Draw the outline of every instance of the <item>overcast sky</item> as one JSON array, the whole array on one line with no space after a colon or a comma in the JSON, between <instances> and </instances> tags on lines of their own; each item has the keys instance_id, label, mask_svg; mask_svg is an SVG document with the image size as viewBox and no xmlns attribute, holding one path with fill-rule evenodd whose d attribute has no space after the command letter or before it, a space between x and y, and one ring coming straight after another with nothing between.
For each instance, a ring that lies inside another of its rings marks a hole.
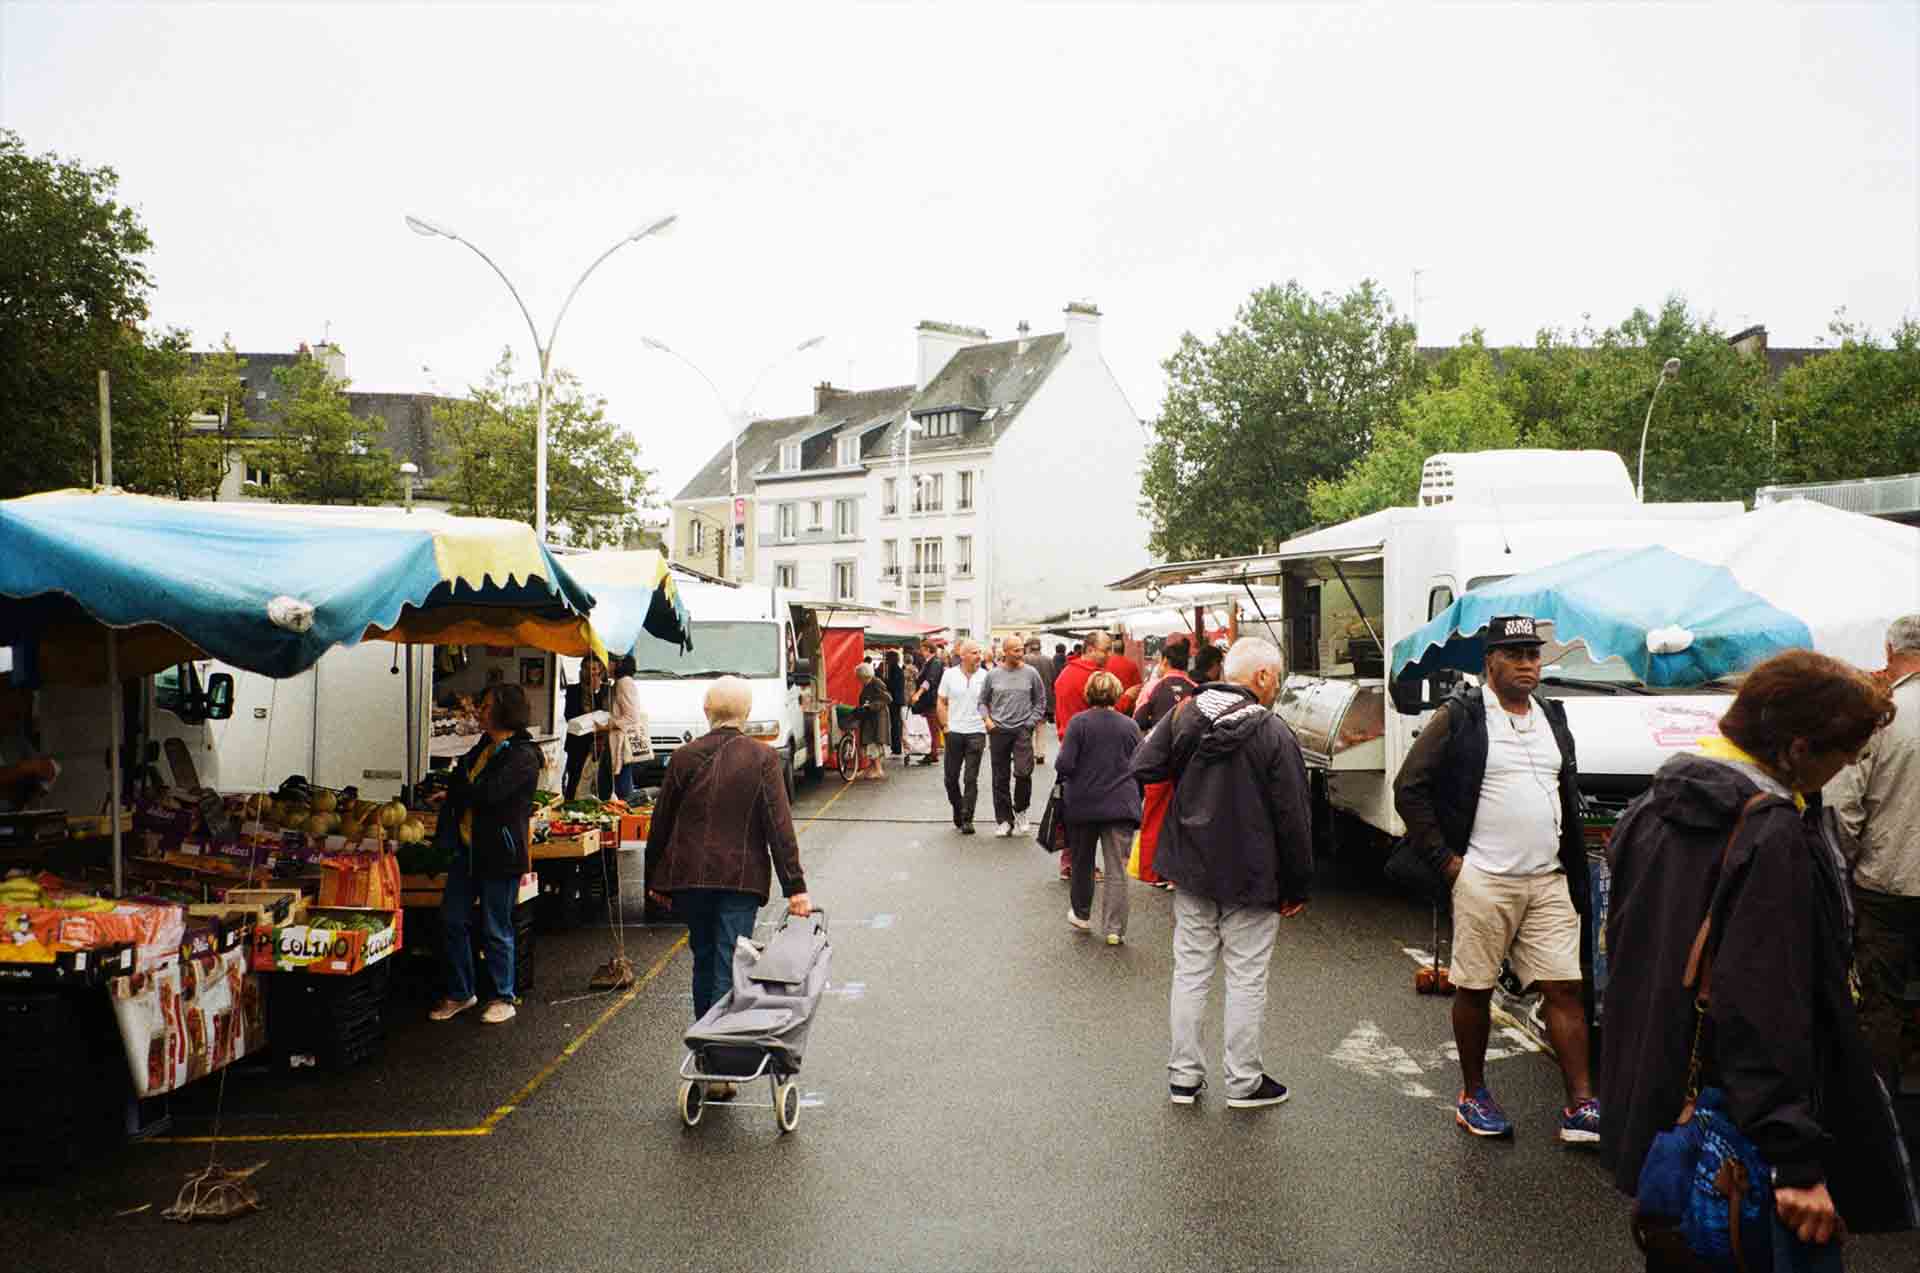
<instances>
[{"instance_id":1,"label":"overcast sky","mask_svg":"<svg viewBox=\"0 0 1920 1273\"><path fill-rule=\"evenodd\" d=\"M815 380L869 388L911 381L917 320L1054 331L1069 299L1099 303L1105 356L1143 419L1158 410L1162 361L1183 331L1215 332L1254 287L1294 277L1319 290L1376 277L1406 309L1419 268L1422 341L1446 343L1476 324L1504 342L1590 315L1603 326L1676 290L1728 327L1764 321L1775 344L1815 344L1838 306L1881 329L1920 311L1920 29L1914 4L1364 6L1140 4L708 5L0 3L0 120L32 148L114 167L153 235L154 320L250 350L284 350L332 331L360 388L458 390L483 376L504 344L529 360L526 327L498 279L460 245L407 233L404 212L439 220L486 250L512 277L544 328L585 264L647 217L679 213L672 235L623 248L592 277L560 328L557 352L636 434L669 496L726 436L713 396L685 367L640 348L643 333L675 345L736 398L781 351L816 333L827 342L769 377L753 404L762 416L807 410Z\"/></svg>"}]
</instances>

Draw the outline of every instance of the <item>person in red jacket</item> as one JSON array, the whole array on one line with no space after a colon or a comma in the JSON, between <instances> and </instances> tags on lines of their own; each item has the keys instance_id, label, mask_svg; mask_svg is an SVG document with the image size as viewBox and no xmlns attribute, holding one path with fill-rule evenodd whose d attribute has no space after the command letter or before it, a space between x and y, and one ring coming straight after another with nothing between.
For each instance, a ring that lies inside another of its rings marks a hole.
<instances>
[{"instance_id":1,"label":"person in red jacket","mask_svg":"<svg viewBox=\"0 0 1920 1273\"><path fill-rule=\"evenodd\" d=\"M1055 684L1055 715L1058 734L1063 744L1072 717L1088 709L1085 686L1092 675L1105 669L1109 661L1112 640L1104 631L1090 634L1084 645L1084 652L1070 660L1059 674ZM1064 882L1071 882L1071 852L1063 851L1060 855L1060 879Z\"/></svg>"},{"instance_id":2,"label":"person in red jacket","mask_svg":"<svg viewBox=\"0 0 1920 1273\"><path fill-rule=\"evenodd\" d=\"M1114 650L1109 656L1104 669L1117 677L1122 685L1123 695L1115 708L1123 714L1131 715L1137 707L1139 693L1144 681L1143 675L1137 663L1121 650Z\"/></svg>"}]
</instances>

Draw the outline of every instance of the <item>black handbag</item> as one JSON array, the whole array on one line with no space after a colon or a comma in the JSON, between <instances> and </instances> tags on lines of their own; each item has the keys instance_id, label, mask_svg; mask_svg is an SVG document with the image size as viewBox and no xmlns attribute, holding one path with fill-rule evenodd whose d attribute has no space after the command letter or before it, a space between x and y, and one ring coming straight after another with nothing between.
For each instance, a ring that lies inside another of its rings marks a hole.
<instances>
[{"instance_id":1,"label":"black handbag","mask_svg":"<svg viewBox=\"0 0 1920 1273\"><path fill-rule=\"evenodd\" d=\"M1063 851L1067 848L1065 825L1062 809L1064 782L1057 780L1050 791L1036 834L1036 842L1041 851L1048 853Z\"/></svg>"}]
</instances>

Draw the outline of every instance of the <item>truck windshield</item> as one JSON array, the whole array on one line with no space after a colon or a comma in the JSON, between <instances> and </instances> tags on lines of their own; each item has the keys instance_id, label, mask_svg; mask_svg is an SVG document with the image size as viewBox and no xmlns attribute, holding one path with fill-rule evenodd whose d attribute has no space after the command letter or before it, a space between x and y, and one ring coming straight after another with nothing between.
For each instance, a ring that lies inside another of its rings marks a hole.
<instances>
[{"instance_id":1,"label":"truck windshield","mask_svg":"<svg viewBox=\"0 0 1920 1273\"><path fill-rule=\"evenodd\" d=\"M678 645L664 642L643 631L632 650L638 679L661 679L715 677L729 674L751 679L776 678L779 674L779 628L771 622L748 621L704 622L695 620L692 627L693 649L683 653Z\"/></svg>"}]
</instances>

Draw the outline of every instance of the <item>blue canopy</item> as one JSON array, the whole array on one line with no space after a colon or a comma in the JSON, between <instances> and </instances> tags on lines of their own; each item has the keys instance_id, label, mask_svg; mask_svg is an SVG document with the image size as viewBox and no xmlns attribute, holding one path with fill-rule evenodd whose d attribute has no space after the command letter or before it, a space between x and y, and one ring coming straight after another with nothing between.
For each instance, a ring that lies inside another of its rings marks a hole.
<instances>
[{"instance_id":1,"label":"blue canopy","mask_svg":"<svg viewBox=\"0 0 1920 1273\"><path fill-rule=\"evenodd\" d=\"M1394 682L1423 680L1442 668L1478 674L1483 667L1485 626L1497 615L1524 615L1553 626L1552 639L1561 643L1582 640L1595 660L1619 656L1645 685L1663 687L1695 685L1741 672L1779 650L1812 645L1809 625L1741 585L1730 569L1656 546L1628 549L1604 549L1472 590L1392 648ZM1650 653L1648 635L1683 628L1688 638L1683 649Z\"/></svg>"},{"instance_id":2,"label":"blue canopy","mask_svg":"<svg viewBox=\"0 0 1920 1273\"><path fill-rule=\"evenodd\" d=\"M564 556L569 575L591 588L595 597L594 628L615 657L631 651L643 631L664 642L692 649L692 622L665 556L656 550L601 550Z\"/></svg>"},{"instance_id":3,"label":"blue canopy","mask_svg":"<svg viewBox=\"0 0 1920 1273\"><path fill-rule=\"evenodd\" d=\"M1584 642L1595 661L1618 656L1646 686L1686 687L1741 674L1768 657L1791 648L1814 649L1866 669L1881 667L1887 630L1893 619L1920 611L1920 530L1798 499L1705 523L1661 547L1603 549L1475 589L1392 648L1392 687L1398 704L1435 669L1478 671L1483 663L1482 633L1492 617L1518 613L1552 625L1556 643Z\"/></svg>"},{"instance_id":4,"label":"blue canopy","mask_svg":"<svg viewBox=\"0 0 1920 1273\"><path fill-rule=\"evenodd\" d=\"M181 502L110 492L64 491L0 502L0 643L14 647L15 678L94 683L104 679L106 630L119 631L122 675L140 676L183 658L208 657L271 676L288 677L313 665L328 648L373 638L407 642L525 644L567 653L604 652L585 617L594 599L569 577L523 523L376 508L316 509L251 504Z\"/></svg>"}]
</instances>

